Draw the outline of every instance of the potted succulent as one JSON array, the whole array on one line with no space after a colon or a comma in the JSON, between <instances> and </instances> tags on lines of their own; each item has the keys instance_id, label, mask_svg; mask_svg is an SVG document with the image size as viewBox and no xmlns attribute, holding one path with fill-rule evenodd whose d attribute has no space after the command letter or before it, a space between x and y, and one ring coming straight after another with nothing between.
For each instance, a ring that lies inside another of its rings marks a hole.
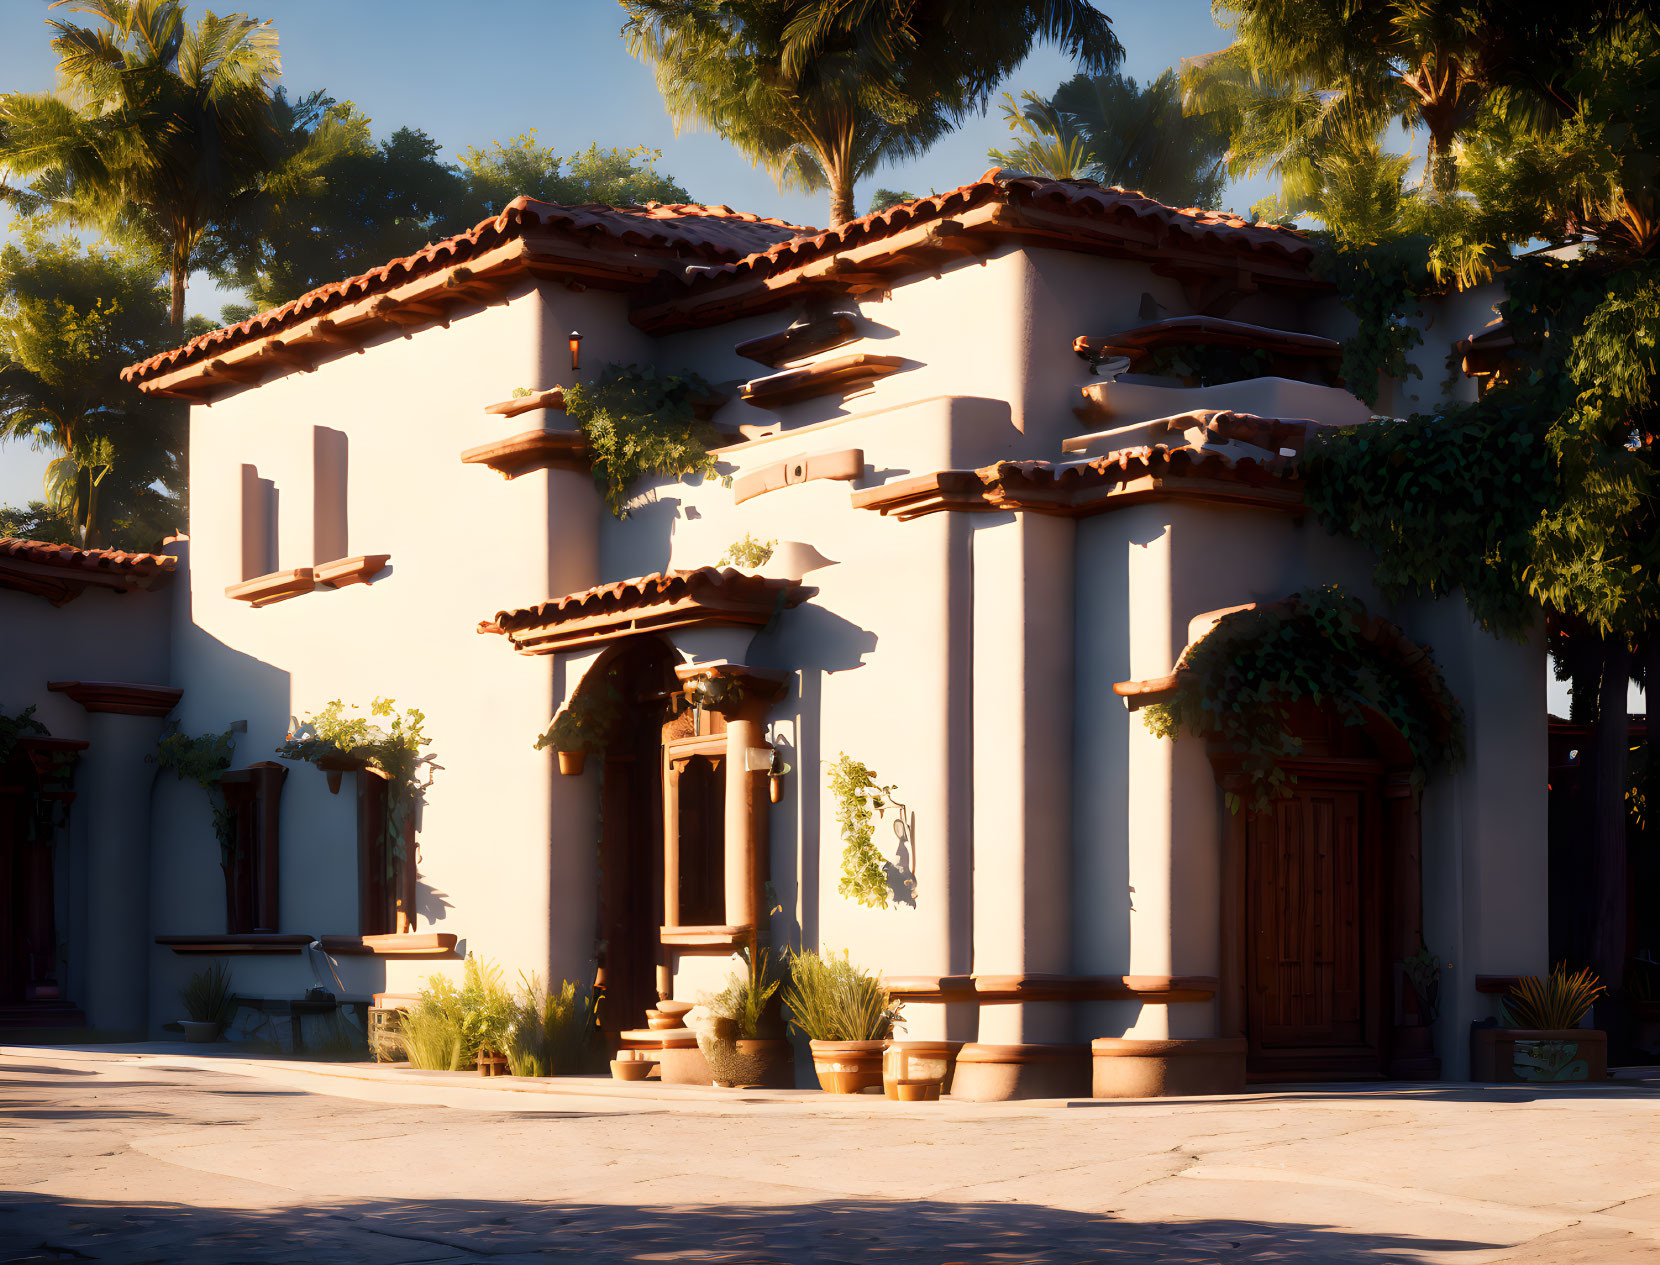
<instances>
[{"instance_id":1,"label":"potted succulent","mask_svg":"<svg viewBox=\"0 0 1660 1265\"><path fill-rule=\"evenodd\" d=\"M844 949L840 955L798 951L790 956L791 981L783 996L792 1026L808 1040L821 1089L834 1093L855 1093L881 1089L883 1048L901 1014L902 1005L891 998L878 977L853 965Z\"/></svg>"},{"instance_id":2,"label":"potted succulent","mask_svg":"<svg viewBox=\"0 0 1660 1265\"><path fill-rule=\"evenodd\" d=\"M768 950L744 949L745 971L730 974L726 987L720 993L700 999L708 1017L698 1034L698 1044L708 1064L715 1085L729 1087L794 1088L793 1052L783 1036L774 999L781 985Z\"/></svg>"},{"instance_id":3,"label":"potted succulent","mask_svg":"<svg viewBox=\"0 0 1660 1265\"><path fill-rule=\"evenodd\" d=\"M1588 967L1570 975L1565 964L1558 964L1546 980L1528 976L1517 981L1501 1001L1499 1026L1471 1028L1471 1079L1490 1082L1534 1082L1595 1081L1607 1078L1607 1033L1578 1026L1604 989Z\"/></svg>"},{"instance_id":4,"label":"potted succulent","mask_svg":"<svg viewBox=\"0 0 1660 1265\"><path fill-rule=\"evenodd\" d=\"M229 1026L234 1016L236 1006L231 990L231 979L228 967L222 960L216 960L208 969L194 974L181 991L181 999L189 1018L180 1022L188 1043L212 1043Z\"/></svg>"}]
</instances>

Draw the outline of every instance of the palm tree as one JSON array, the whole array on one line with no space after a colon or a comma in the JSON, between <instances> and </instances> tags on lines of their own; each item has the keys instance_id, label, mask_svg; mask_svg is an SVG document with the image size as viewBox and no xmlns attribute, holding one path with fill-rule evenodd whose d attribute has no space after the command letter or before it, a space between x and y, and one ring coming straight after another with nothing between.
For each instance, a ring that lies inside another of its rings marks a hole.
<instances>
[{"instance_id":1,"label":"palm tree","mask_svg":"<svg viewBox=\"0 0 1660 1265\"><path fill-rule=\"evenodd\" d=\"M989 150L988 157L1006 166L1056 179L1083 176L1137 191L1175 206L1216 208L1226 176L1224 161L1229 141L1227 130L1214 115L1184 115L1175 71L1167 70L1144 87L1121 75L1077 76L1060 86L1048 101L1028 91L1019 103L1006 93L1003 109L1011 128L1027 135L1010 150Z\"/></svg>"},{"instance_id":2,"label":"palm tree","mask_svg":"<svg viewBox=\"0 0 1660 1265\"><path fill-rule=\"evenodd\" d=\"M181 0L74 0L72 11L97 19L90 27L51 19L61 83L54 93L0 96L0 186L6 173L27 184L8 189L10 199L28 208L45 207L59 220L93 227L148 249L171 278L171 324L182 329L185 284L198 248L209 229L254 199L276 195L310 175L316 157L287 143L273 124L273 84L281 69L273 24L240 14L206 14L193 26L186 24Z\"/></svg>"},{"instance_id":3,"label":"palm tree","mask_svg":"<svg viewBox=\"0 0 1660 1265\"><path fill-rule=\"evenodd\" d=\"M660 91L677 126L691 121L710 126L775 176L781 187L829 188L832 227L854 218L854 184L880 164L918 156L975 110L983 110L996 87L1041 39L1062 47L1091 71L1105 72L1122 56L1108 19L1085 0L1002 0L997 5L951 0L638 0L619 0L628 16L623 31L631 52L654 66Z\"/></svg>"},{"instance_id":4,"label":"palm tree","mask_svg":"<svg viewBox=\"0 0 1660 1265\"><path fill-rule=\"evenodd\" d=\"M1311 124L1324 114L1341 113L1351 134L1358 119L1373 127L1396 120L1410 129L1423 127L1428 137L1428 185L1437 196L1451 195L1459 185L1458 144L1495 116L1535 125L1572 108L1559 50L1575 35L1625 7L1624 0L1585 0L1570 6L1555 0L1387 0L1359 5L1350 0L1216 0L1218 20L1233 20L1235 40L1226 57L1193 60L1185 77L1191 104L1201 101L1217 72L1236 89L1248 82L1283 109L1258 111L1257 124L1279 124L1279 130L1242 134L1247 147L1271 150L1300 136L1291 124Z\"/></svg>"}]
</instances>

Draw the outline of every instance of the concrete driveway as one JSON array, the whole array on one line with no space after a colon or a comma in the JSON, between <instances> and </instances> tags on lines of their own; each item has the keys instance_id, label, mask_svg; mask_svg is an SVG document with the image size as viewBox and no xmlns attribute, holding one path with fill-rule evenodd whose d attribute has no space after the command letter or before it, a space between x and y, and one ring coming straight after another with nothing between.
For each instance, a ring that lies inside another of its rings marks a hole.
<instances>
[{"instance_id":1,"label":"concrete driveway","mask_svg":"<svg viewBox=\"0 0 1660 1265\"><path fill-rule=\"evenodd\" d=\"M568 1261L875 1262L1503 1262L1562 1265L1660 1260L1660 1089L1646 1084L1513 1091L1457 1085L1284 1092L1227 1099L1050 1104L896 1104L804 1094L740 1094L712 1090L647 1097L554 1086L547 1092L502 1092L472 1079L205 1060L3 1047L0 1071L0 1262L527 1262Z\"/></svg>"}]
</instances>

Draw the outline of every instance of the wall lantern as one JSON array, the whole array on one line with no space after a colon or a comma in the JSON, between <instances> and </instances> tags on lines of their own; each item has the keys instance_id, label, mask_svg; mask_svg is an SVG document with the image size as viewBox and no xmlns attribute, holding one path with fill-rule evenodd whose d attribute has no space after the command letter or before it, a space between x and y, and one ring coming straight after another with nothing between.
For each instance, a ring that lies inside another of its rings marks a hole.
<instances>
[{"instance_id":1,"label":"wall lantern","mask_svg":"<svg viewBox=\"0 0 1660 1265\"><path fill-rule=\"evenodd\" d=\"M569 336L569 346L571 358L571 367L574 373L579 369L579 354L580 344L584 337L579 331L573 330Z\"/></svg>"}]
</instances>

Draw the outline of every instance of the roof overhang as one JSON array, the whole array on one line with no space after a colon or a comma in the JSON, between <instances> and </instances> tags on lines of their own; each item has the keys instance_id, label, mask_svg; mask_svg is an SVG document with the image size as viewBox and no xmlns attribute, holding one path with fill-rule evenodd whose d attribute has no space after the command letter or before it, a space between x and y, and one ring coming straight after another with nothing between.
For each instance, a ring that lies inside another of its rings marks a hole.
<instances>
[{"instance_id":1,"label":"roof overhang","mask_svg":"<svg viewBox=\"0 0 1660 1265\"><path fill-rule=\"evenodd\" d=\"M172 555L137 554L111 550L86 550L41 542L0 538L0 588L37 595L60 607L89 588L101 588L121 592L150 589L166 581L177 565Z\"/></svg>"}]
</instances>

